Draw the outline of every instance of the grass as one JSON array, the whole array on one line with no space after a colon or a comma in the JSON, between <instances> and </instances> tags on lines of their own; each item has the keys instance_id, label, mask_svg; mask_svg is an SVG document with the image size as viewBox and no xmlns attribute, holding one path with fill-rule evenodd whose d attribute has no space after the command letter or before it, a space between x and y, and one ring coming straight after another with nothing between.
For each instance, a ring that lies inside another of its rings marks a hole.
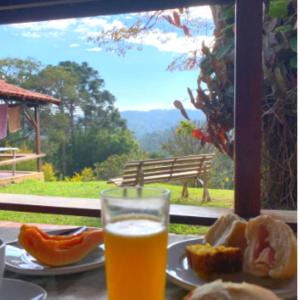
<instances>
[{"instance_id":1,"label":"grass","mask_svg":"<svg viewBox=\"0 0 300 300\"><path fill-rule=\"evenodd\" d=\"M103 181L91 182L45 182L32 180L28 180L21 183L9 185L4 187L0 187L0 193L26 194L46 196L53 196L87 198L99 198L99 194L101 190L114 187ZM101 226L101 222L100 218L84 217L31 213L0 211L0 220L13 221L27 223L62 224L66 225L89 226L93 226L97 227ZM189 188L189 198L184 200L180 198L182 186L167 184L150 184L146 186L158 187L157 186L168 188L171 192L171 203L176 204L202 205L208 207L232 207L233 203L233 190L225 190L209 189L212 200L210 203L201 204L202 188ZM170 232L184 234L201 234L206 231L206 227L200 226L194 226L178 224L170 224Z\"/></svg>"}]
</instances>

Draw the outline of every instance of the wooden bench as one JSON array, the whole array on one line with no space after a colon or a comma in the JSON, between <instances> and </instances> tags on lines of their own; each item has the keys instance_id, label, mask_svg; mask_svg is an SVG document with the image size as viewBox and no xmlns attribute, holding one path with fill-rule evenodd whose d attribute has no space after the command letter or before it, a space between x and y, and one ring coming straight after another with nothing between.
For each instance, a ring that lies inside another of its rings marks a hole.
<instances>
[{"instance_id":1,"label":"wooden bench","mask_svg":"<svg viewBox=\"0 0 300 300\"><path fill-rule=\"evenodd\" d=\"M202 201L210 201L211 199L208 191L207 184L214 154L200 154L198 155L193 155L178 157L163 159L142 160L134 161L130 161L125 164L123 171L123 177L115 178L108 180L108 183L113 183L119 186L142 186L147 183L167 182L180 180L183 181L182 198L188 198L188 181L194 179L203 185L203 192Z\"/></svg>"}]
</instances>

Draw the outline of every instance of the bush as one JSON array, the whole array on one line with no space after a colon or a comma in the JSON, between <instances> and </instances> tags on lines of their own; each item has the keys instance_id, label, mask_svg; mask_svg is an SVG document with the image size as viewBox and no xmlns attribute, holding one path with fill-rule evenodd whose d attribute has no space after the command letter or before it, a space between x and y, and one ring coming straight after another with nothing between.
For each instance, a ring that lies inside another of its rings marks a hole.
<instances>
[{"instance_id":1,"label":"bush","mask_svg":"<svg viewBox=\"0 0 300 300\"><path fill-rule=\"evenodd\" d=\"M233 189L234 187L233 170L233 163L232 159L228 156L217 152L215 157L213 163L210 176L209 177L209 184L208 184L210 188L225 189Z\"/></svg>"},{"instance_id":2,"label":"bush","mask_svg":"<svg viewBox=\"0 0 300 300\"><path fill-rule=\"evenodd\" d=\"M96 163L95 166L96 178L99 179L103 180L107 180L111 178L121 176L124 164L129 160L129 156L125 154L121 154L123 155L112 155L108 157L108 159L101 163Z\"/></svg>"},{"instance_id":3,"label":"bush","mask_svg":"<svg viewBox=\"0 0 300 300\"><path fill-rule=\"evenodd\" d=\"M84 168L81 172L81 177L82 177L81 181L93 181L95 179L94 172L92 168Z\"/></svg>"},{"instance_id":4,"label":"bush","mask_svg":"<svg viewBox=\"0 0 300 300\"><path fill-rule=\"evenodd\" d=\"M57 181L57 178L55 174L56 173L54 167L51 163L44 163L42 167L42 170L44 174L44 180L47 181Z\"/></svg>"},{"instance_id":5,"label":"bush","mask_svg":"<svg viewBox=\"0 0 300 300\"><path fill-rule=\"evenodd\" d=\"M94 173L92 169L93 168L85 168L79 173L76 172L72 177L67 177L66 176L65 181L72 182L84 182L93 181L95 178Z\"/></svg>"}]
</instances>

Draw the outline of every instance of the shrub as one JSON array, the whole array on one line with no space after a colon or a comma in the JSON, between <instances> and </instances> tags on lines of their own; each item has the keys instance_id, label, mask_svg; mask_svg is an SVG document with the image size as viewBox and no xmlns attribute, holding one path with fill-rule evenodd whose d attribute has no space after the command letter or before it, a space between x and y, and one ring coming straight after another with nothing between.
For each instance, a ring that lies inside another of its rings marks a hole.
<instances>
[{"instance_id":1,"label":"shrub","mask_svg":"<svg viewBox=\"0 0 300 300\"><path fill-rule=\"evenodd\" d=\"M81 181L93 181L95 179L94 172L92 168L84 168L81 172Z\"/></svg>"},{"instance_id":2,"label":"shrub","mask_svg":"<svg viewBox=\"0 0 300 300\"><path fill-rule=\"evenodd\" d=\"M42 170L44 174L44 180L47 181L56 181L57 179L56 175L54 174L56 173L54 167L51 163L44 163L42 167Z\"/></svg>"},{"instance_id":3,"label":"shrub","mask_svg":"<svg viewBox=\"0 0 300 300\"><path fill-rule=\"evenodd\" d=\"M93 168L85 168L79 173L76 172L72 177L67 177L66 176L65 181L70 182L84 182L93 181L95 178L94 173L92 169Z\"/></svg>"},{"instance_id":4,"label":"shrub","mask_svg":"<svg viewBox=\"0 0 300 300\"><path fill-rule=\"evenodd\" d=\"M121 154L123 155L112 155L108 157L108 159L103 162L95 164L95 168L96 176L97 179L107 180L114 177L121 176L124 164L129 160L129 156L125 154Z\"/></svg>"}]
</instances>

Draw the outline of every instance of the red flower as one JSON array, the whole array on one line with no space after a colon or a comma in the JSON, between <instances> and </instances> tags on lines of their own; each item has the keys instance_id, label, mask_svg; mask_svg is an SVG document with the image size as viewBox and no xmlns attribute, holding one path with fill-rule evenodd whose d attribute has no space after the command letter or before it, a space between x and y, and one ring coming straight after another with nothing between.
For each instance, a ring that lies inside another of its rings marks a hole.
<instances>
[{"instance_id":1,"label":"red flower","mask_svg":"<svg viewBox=\"0 0 300 300\"><path fill-rule=\"evenodd\" d=\"M199 129L196 129L192 130L192 136L196 138L204 143L211 143L211 140L210 136L209 136L202 132L202 130L198 128Z\"/></svg>"},{"instance_id":2,"label":"red flower","mask_svg":"<svg viewBox=\"0 0 300 300\"><path fill-rule=\"evenodd\" d=\"M203 131L202 133L201 129L196 129L192 130L192 136L200 140L202 140L202 139L204 136Z\"/></svg>"}]
</instances>

